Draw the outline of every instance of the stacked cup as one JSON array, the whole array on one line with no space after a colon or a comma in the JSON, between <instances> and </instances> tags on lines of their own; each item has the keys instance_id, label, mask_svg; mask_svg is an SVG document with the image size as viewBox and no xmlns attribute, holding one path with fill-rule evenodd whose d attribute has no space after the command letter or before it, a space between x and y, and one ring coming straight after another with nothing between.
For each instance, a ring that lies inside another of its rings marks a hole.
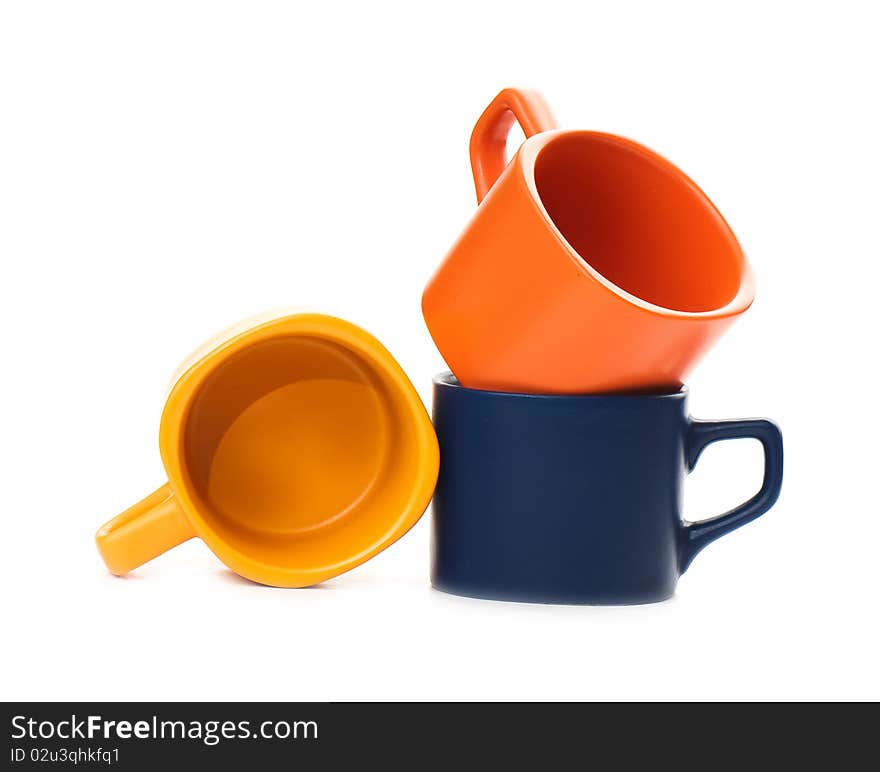
<instances>
[{"instance_id":1,"label":"stacked cup","mask_svg":"<svg viewBox=\"0 0 880 772\"><path fill-rule=\"evenodd\" d=\"M507 88L493 100L474 127L469 152L480 206L423 293L422 308L430 333L452 371L434 379L434 424L440 447L440 472L434 499L432 580L436 588L458 594L512 600L581 603L640 603L668 598L696 553L713 540L766 512L778 498L782 475L782 437L776 425L764 419L700 421L689 418L684 378L729 325L752 304L755 288L749 265L730 227L701 190L675 166L638 143L605 133L558 130L547 106L537 93ZM688 524L681 517L682 482L708 443L740 437L758 438L764 448L765 468L761 490L742 506L712 519ZM527 138L510 162L506 162L507 134L517 120Z\"/></svg>"},{"instance_id":2,"label":"stacked cup","mask_svg":"<svg viewBox=\"0 0 880 772\"><path fill-rule=\"evenodd\" d=\"M753 279L735 236L704 194L677 168L639 144L604 133L558 131L544 101L535 93L507 89L490 104L473 131L470 151L480 207L425 291L422 309L433 338L453 371L434 379L434 427L409 379L384 346L364 330L340 318L310 313L270 314L229 328L184 364L172 384L160 422L159 443L168 482L98 529L96 544L110 572L123 575L186 540L200 537L230 569L256 583L300 588L328 580L370 559L405 534L434 498L432 581L441 590L472 596L544 602L631 603L666 599L696 553L709 542L766 512L780 494L783 443L777 426L766 420L696 421L688 416L682 380L702 355L753 299ZM765 451L763 487L751 500L722 516L692 524L681 520L681 484L706 444L737 437L757 437ZM517 119L528 137L511 162L506 164L506 135Z\"/></svg>"}]
</instances>

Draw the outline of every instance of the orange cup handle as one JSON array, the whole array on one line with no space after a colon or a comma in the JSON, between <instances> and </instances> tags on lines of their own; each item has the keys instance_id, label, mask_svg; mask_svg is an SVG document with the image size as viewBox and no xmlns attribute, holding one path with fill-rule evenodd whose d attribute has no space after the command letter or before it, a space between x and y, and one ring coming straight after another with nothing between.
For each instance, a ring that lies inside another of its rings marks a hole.
<instances>
[{"instance_id":1,"label":"orange cup handle","mask_svg":"<svg viewBox=\"0 0 880 772\"><path fill-rule=\"evenodd\" d=\"M477 121L472 133L470 143L470 156L478 203L484 198L507 165L507 139L514 122L518 122L527 138L535 134L558 128L549 106L537 91L509 88L501 91L492 101Z\"/></svg>"},{"instance_id":2,"label":"orange cup handle","mask_svg":"<svg viewBox=\"0 0 880 772\"><path fill-rule=\"evenodd\" d=\"M100 554L111 573L118 575L125 574L175 546L194 537L196 533L180 508L170 487L167 483L135 505L103 525L96 534L96 543Z\"/></svg>"}]
</instances>

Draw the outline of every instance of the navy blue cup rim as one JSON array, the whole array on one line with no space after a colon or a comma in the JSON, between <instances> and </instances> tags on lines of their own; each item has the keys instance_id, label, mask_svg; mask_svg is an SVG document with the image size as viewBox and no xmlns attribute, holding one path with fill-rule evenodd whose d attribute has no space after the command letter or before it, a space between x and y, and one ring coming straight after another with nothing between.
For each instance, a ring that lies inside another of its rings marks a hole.
<instances>
[{"instance_id":1,"label":"navy blue cup rim","mask_svg":"<svg viewBox=\"0 0 880 772\"><path fill-rule=\"evenodd\" d=\"M629 392L586 394L552 394L513 392L508 391L475 389L463 386L451 371L447 371L434 376L432 383L436 386L481 395L532 400L557 400L564 399L588 401L593 400L677 400L686 399L689 393L687 385L682 385L675 390L652 392Z\"/></svg>"}]
</instances>

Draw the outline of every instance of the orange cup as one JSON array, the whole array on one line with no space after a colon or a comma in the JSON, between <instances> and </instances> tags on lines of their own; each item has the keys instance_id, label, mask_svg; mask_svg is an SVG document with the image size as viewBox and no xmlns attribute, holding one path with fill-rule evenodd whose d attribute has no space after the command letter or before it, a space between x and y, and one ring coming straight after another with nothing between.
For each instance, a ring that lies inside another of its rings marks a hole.
<instances>
[{"instance_id":1,"label":"orange cup","mask_svg":"<svg viewBox=\"0 0 880 772\"><path fill-rule=\"evenodd\" d=\"M633 141L605 133L558 130L544 100L536 93L508 88L499 94L480 117L471 135L470 156L480 206L426 288L421 302L426 323L438 348L461 383L472 388L535 393L587 393L675 389L715 341L754 299L754 280L746 258L726 221L696 184L670 162ZM506 139L516 119L527 137L510 163L506 163Z\"/></svg>"}]
</instances>

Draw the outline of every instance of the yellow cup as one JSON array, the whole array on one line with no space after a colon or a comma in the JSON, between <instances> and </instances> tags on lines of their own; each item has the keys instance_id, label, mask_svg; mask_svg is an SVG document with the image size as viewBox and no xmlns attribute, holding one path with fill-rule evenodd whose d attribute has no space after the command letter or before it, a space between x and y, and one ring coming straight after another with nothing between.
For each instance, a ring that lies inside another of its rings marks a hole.
<instances>
[{"instance_id":1,"label":"yellow cup","mask_svg":"<svg viewBox=\"0 0 880 772\"><path fill-rule=\"evenodd\" d=\"M169 482L100 528L95 537L99 551L112 574L123 574L196 535L235 573L257 582L280 587L299 587L317 584L363 563L405 534L422 515L432 496L439 469L439 450L432 424L411 382L387 350L369 333L341 319L319 314L293 314L233 328L197 352L173 383L160 423L160 449Z\"/></svg>"}]
</instances>

